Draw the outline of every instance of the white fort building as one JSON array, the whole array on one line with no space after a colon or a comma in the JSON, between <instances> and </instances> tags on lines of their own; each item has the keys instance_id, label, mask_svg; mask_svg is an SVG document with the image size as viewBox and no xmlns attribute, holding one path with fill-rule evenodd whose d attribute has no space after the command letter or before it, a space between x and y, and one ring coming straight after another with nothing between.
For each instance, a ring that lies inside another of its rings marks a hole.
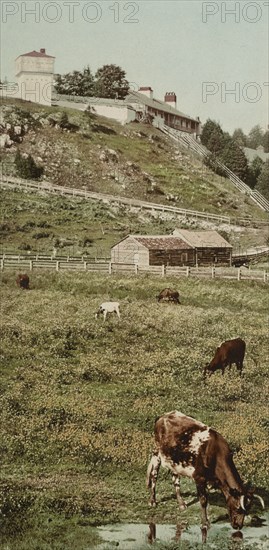
<instances>
[{"instance_id":1,"label":"white fort building","mask_svg":"<svg viewBox=\"0 0 269 550\"><path fill-rule=\"evenodd\" d=\"M151 86L141 87L137 91L131 90L124 100L88 97L67 96L54 93L54 67L55 57L47 54L45 49L41 47L40 51L32 51L18 56L15 62L15 68L17 83L5 83L1 85L1 93L3 97L17 98L48 106L57 104L64 107L71 107L83 111L90 107L96 114L116 120L124 125L128 122L150 120L154 126L161 128L165 125L196 136L200 134L201 125L199 117L194 118L181 112L177 108L177 98L175 92L167 92L163 101L155 98Z\"/></svg>"}]
</instances>

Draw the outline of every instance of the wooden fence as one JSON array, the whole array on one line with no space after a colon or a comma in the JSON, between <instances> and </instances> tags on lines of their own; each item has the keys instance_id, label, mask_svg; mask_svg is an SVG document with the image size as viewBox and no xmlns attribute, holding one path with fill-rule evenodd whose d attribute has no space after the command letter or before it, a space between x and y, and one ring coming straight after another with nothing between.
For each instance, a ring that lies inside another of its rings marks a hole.
<instances>
[{"instance_id":1,"label":"wooden fence","mask_svg":"<svg viewBox=\"0 0 269 550\"><path fill-rule=\"evenodd\" d=\"M52 257L39 255L30 257L10 255L0 255L1 272L8 269L24 271L43 270L68 271L95 272L107 274L112 274L116 273L123 274L131 274L136 275L148 273L154 275L163 277L167 276L186 277L201 278L241 280L253 280L268 283L268 275L267 271L254 269L227 267L210 267L162 266L138 266L135 264L128 264L107 262L99 262L77 257Z\"/></svg>"},{"instance_id":2,"label":"wooden fence","mask_svg":"<svg viewBox=\"0 0 269 550\"><path fill-rule=\"evenodd\" d=\"M46 181L41 182L37 181L24 180L10 176L6 176L2 175L0 179L0 186L13 189L21 189L30 192L32 191L50 193L63 196L81 198L85 200L98 200L108 204L115 203L119 203L131 207L158 212L165 212L184 217L198 220L200 219L218 223L233 224L245 226L263 227L268 225L269 221L255 220L248 218L233 218L229 216L216 214L181 208L173 206L139 200L125 197L93 192L81 189L77 189L69 187L58 186Z\"/></svg>"}]
</instances>

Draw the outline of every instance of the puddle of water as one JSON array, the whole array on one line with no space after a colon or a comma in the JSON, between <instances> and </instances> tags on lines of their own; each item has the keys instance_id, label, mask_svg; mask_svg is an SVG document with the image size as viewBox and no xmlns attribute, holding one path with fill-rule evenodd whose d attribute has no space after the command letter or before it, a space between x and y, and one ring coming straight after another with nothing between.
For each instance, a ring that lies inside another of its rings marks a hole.
<instances>
[{"instance_id":1,"label":"puddle of water","mask_svg":"<svg viewBox=\"0 0 269 550\"><path fill-rule=\"evenodd\" d=\"M154 549L154 542L168 543L174 541L186 541L194 543L201 543L202 541L200 525L196 525L189 527L185 524L174 525L149 523L151 524L117 524L98 527L99 536L105 541L95 548L101 550L113 548L120 550L137 550L151 544L152 550ZM233 530L229 523L212 524L208 532L207 543L213 548L218 548L217 537L221 535L222 541L224 536L228 540L237 540L241 543L240 548L244 547L244 542L248 545L253 544L256 550L267 550L269 547L269 512L261 517L261 524L259 527L247 526L239 533Z\"/></svg>"}]
</instances>

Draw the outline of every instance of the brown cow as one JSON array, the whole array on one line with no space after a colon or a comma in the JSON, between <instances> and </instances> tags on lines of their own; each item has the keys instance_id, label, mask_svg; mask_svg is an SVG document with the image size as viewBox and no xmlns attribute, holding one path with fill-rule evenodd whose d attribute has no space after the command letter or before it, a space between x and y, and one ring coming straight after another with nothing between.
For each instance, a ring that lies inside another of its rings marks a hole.
<instances>
[{"instance_id":1,"label":"brown cow","mask_svg":"<svg viewBox=\"0 0 269 550\"><path fill-rule=\"evenodd\" d=\"M242 376L243 362L245 354L246 345L245 341L240 338L235 338L237 339L228 340L222 343L221 346L216 349L215 354L211 362L206 365L204 369L204 378L208 373L210 377L216 370L221 369L223 375L226 367L229 366L229 370L234 362L235 363L240 374Z\"/></svg>"},{"instance_id":2,"label":"brown cow","mask_svg":"<svg viewBox=\"0 0 269 550\"><path fill-rule=\"evenodd\" d=\"M29 276L26 274L18 274L16 281L17 286L18 286L22 289L28 289L29 291Z\"/></svg>"},{"instance_id":3,"label":"brown cow","mask_svg":"<svg viewBox=\"0 0 269 550\"><path fill-rule=\"evenodd\" d=\"M157 297L158 302L163 301L174 302L172 303L180 304L179 295L180 294L176 291L175 291L170 288L166 288L162 290Z\"/></svg>"},{"instance_id":4,"label":"brown cow","mask_svg":"<svg viewBox=\"0 0 269 550\"><path fill-rule=\"evenodd\" d=\"M147 486L151 491L150 506L156 506L156 485L160 464L171 471L177 499L180 509L184 510L186 505L181 496L179 478L185 476L195 481L200 502L202 523L201 528L204 543L209 525L207 514L207 484L221 490L225 498L231 524L234 529L242 529L245 515L248 514L254 497L258 499L264 508L264 503L261 497L255 494L244 485L234 464L231 451L225 439L214 429L178 411L174 411L165 414L155 420L155 439L156 447L147 470Z\"/></svg>"}]
</instances>

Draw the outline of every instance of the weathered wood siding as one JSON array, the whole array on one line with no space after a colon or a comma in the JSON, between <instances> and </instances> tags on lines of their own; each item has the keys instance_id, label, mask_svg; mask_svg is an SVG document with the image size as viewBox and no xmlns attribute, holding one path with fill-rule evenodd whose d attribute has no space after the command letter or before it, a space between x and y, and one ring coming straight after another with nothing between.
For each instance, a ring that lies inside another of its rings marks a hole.
<instances>
[{"instance_id":1,"label":"weathered wood siding","mask_svg":"<svg viewBox=\"0 0 269 550\"><path fill-rule=\"evenodd\" d=\"M165 249L161 249L157 250L149 250L149 265L160 265L181 266L185 265L186 266L195 266L195 251L192 249L177 249L179 250L171 249L173 250Z\"/></svg>"},{"instance_id":2,"label":"weathered wood siding","mask_svg":"<svg viewBox=\"0 0 269 550\"><path fill-rule=\"evenodd\" d=\"M198 266L208 266L212 265L221 266L231 266L232 248L209 248L197 248L197 262Z\"/></svg>"}]
</instances>

